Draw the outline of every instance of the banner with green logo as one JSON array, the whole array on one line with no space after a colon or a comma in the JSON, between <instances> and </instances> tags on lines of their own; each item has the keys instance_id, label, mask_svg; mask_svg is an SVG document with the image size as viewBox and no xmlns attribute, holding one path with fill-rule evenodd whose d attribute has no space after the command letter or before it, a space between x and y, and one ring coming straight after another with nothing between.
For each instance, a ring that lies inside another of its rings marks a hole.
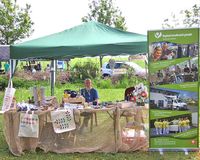
<instances>
[{"instance_id":1,"label":"banner with green logo","mask_svg":"<svg viewBox=\"0 0 200 160\"><path fill-rule=\"evenodd\" d=\"M150 148L154 149L159 148L165 149L178 148L199 148L199 82L198 80L200 76L198 71L199 67L199 47L200 31L196 28L191 29L158 30L148 32L149 67L149 77L150 83L149 103L150 107L149 116L149 127Z\"/></svg>"}]
</instances>

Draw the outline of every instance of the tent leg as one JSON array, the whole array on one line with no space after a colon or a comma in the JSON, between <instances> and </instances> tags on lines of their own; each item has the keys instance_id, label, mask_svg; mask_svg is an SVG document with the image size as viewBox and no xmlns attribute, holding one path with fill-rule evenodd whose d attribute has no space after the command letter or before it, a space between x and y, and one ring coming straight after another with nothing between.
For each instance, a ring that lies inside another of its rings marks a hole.
<instances>
[{"instance_id":1,"label":"tent leg","mask_svg":"<svg viewBox=\"0 0 200 160\"><path fill-rule=\"evenodd\" d=\"M15 60L11 59L9 60L10 68L10 73L9 74L10 78L12 78L14 74L18 61L19 60Z\"/></svg>"},{"instance_id":2,"label":"tent leg","mask_svg":"<svg viewBox=\"0 0 200 160\"><path fill-rule=\"evenodd\" d=\"M50 82L51 84L51 96L54 96L55 80L55 60L52 60L51 63L51 77L50 75L51 79L50 81L52 82Z\"/></svg>"},{"instance_id":3,"label":"tent leg","mask_svg":"<svg viewBox=\"0 0 200 160\"><path fill-rule=\"evenodd\" d=\"M186 155L190 154L189 153L187 149L184 149L185 156Z\"/></svg>"},{"instance_id":4,"label":"tent leg","mask_svg":"<svg viewBox=\"0 0 200 160\"><path fill-rule=\"evenodd\" d=\"M164 154L162 149L159 149L160 156L161 155L163 155Z\"/></svg>"}]
</instances>

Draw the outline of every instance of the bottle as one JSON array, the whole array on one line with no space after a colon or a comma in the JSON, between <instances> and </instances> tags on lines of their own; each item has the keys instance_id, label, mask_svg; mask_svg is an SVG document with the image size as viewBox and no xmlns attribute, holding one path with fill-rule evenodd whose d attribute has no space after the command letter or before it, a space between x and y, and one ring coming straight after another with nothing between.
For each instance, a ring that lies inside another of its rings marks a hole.
<instances>
[{"instance_id":1,"label":"bottle","mask_svg":"<svg viewBox=\"0 0 200 160\"><path fill-rule=\"evenodd\" d=\"M32 96L31 103L34 104L34 96Z\"/></svg>"},{"instance_id":2,"label":"bottle","mask_svg":"<svg viewBox=\"0 0 200 160\"><path fill-rule=\"evenodd\" d=\"M65 93L64 94L64 98L69 98L69 94Z\"/></svg>"},{"instance_id":3,"label":"bottle","mask_svg":"<svg viewBox=\"0 0 200 160\"><path fill-rule=\"evenodd\" d=\"M29 96L28 99L28 103L31 104L31 100Z\"/></svg>"}]
</instances>

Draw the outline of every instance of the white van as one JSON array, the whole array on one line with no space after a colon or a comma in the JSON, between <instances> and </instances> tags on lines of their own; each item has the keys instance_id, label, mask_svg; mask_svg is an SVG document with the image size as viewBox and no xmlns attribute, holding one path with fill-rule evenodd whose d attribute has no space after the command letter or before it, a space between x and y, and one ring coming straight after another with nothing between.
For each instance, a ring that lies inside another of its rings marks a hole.
<instances>
[{"instance_id":1,"label":"white van","mask_svg":"<svg viewBox=\"0 0 200 160\"><path fill-rule=\"evenodd\" d=\"M181 110L187 110L187 104L184 102L183 102L175 96L166 95L162 93L157 93L151 92L150 95L150 105L154 105L157 108L164 109Z\"/></svg>"}]
</instances>

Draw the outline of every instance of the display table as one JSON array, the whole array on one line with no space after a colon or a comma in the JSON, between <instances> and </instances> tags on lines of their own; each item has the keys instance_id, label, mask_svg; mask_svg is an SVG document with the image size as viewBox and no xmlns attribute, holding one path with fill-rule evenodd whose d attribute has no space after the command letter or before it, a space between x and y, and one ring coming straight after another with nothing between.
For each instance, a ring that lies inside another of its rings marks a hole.
<instances>
[{"instance_id":1,"label":"display table","mask_svg":"<svg viewBox=\"0 0 200 160\"><path fill-rule=\"evenodd\" d=\"M18 156L22 155L25 150L31 151L35 151L36 148L40 148L45 152L68 153L81 152L79 153L88 152L109 152L128 151L132 151L147 148L148 144L146 143L147 137L141 141L141 138L137 138L137 147L133 147L136 143L134 142L129 145L125 144L122 139L122 130L124 127L126 121L122 116L121 118L121 113L125 110L128 112L134 112L135 114L142 113L142 107L136 107L121 109L116 105L110 108L96 109L88 109L74 110L74 116L76 125L76 129L72 131L67 132L58 134L54 132L51 120L50 114L50 110L47 111L35 112L39 117L39 138L30 138L18 137L19 126L20 112L13 111L5 112L4 115L4 134L10 150L14 155ZM79 131L83 121L84 116L80 116L82 112L96 113L97 117L98 125L93 124L91 118L89 125L83 131ZM90 129L92 126L92 130Z\"/></svg>"}]
</instances>

